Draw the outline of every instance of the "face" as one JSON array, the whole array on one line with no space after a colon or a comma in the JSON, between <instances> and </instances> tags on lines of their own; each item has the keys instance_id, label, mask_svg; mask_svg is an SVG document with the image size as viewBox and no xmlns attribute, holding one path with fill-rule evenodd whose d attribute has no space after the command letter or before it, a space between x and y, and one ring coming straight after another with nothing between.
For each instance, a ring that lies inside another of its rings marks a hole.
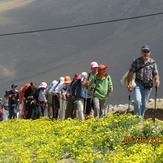
<instances>
[{"instance_id":1,"label":"face","mask_svg":"<svg viewBox=\"0 0 163 163\"><path fill-rule=\"evenodd\" d=\"M147 61L151 53L151 51L147 50L142 50L141 53L142 57L144 61Z\"/></svg>"},{"instance_id":2,"label":"face","mask_svg":"<svg viewBox=\"0 0 163 163\"><path fill-rule=\"evenodd\" d=\"M91 68L92 74L97 74L98 70L98 67L93 67L95 68Z\"/></svg>"},{"instance_id":3,"label":"face","mask_svg":"<svg viewBox=\"0 0 163 163\"><path fill-rule=\"evenodd\" d=\"M99 70L99 74L104 75L105 75L106 69L105 67L105 69L101 69Z\"/></svg>"}]
</instances>

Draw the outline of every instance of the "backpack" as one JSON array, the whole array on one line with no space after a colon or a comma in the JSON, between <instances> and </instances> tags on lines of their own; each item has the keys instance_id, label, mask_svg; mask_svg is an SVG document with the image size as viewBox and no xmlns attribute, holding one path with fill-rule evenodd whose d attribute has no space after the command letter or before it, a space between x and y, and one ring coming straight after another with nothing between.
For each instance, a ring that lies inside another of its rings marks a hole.
<instances>
[{"instance_id":1,"label":"backpack","mask_svg":"<svg viewBox=\"0 0 163 163\"><path fill-rule=\"evenodd\" d=\"M72 96L73 96L77 99L81 97L81 92L82 84L81 79L78 79L74 81L71 86L72 92Z\"/></svg>"}]
</instances>

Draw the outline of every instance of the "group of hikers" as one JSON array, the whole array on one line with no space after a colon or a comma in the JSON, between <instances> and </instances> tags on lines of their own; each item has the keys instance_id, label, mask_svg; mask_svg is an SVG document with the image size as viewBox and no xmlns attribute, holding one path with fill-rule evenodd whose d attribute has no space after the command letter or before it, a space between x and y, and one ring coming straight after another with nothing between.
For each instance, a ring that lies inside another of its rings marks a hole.
<instances>
[{"instance_id":1,"label":"group of hikers","mask_svg":"<svg viewBox=\"0 0 163 163\"><path fill-rule=\"evenodd\" d=\"M17 85L13 84L11 86L11 90L6 91L1 103L2 103L4 110L4 114L3 119L5 120L13 118L36 119L40 117L45 115L44 113L46 108L48 111L48 117L51 119L58 119L58 118L63 120L69 118L78 118L81 120L85 120L91 115L92 109L94 114L93 117L102 117L105 113L103 112L106 99L113 90L113 86L112 81L110 76L107 72L107 66L101 64L99 66L97 62L91 62L90 67L90 73L83 72L79 74L75 73L73 79L69 76L60 77L58 81L56 80L52 81L49 87L46 82L41 82L37 88L35 82L28 83L23 86L18 90L16 91ZM8 116L5 116L6 112L8 113Z\"/></svg>"},{"instance_id":2,"label":"group of hikers","mask_svg":"<svg viewBox=\"0 0 163 163\"><path fill-rule=\"evenodd\" d=\"M21 87L19 91L16 89L18 85L12 84L11 86L11 90L5 92L5 94L0 103L2 104L3 110L3 120L14 118L35 119L45 115L45 109L48 108L48 117L51 119L56 119L79 118L80 120L84 120L88 118L93 112L93 117L98 117L100 118L106 115L106 109L104 108L106 100L113 91L113 85L111 77L108 73L106 65L100 64L99 66L97 62L90 62L90 73L85 72L79 73L74 74L73 79L69 76L60 77L58 81L56 80L52 81L49 87L46 82L41 82L37 88L35 82L28 83ZM133 60L130 67L127 78L127 88L129 92L134 91L135 95L134 104L134 113L136 114L143 115L146 109L146 107L153 85L153 81L155 81L155 86L159 87L160 83L160 79L156 62L150 57L151 51L149 45L145 45L141 47L141 56ZM134 87L132 82L134 73L135 75L135 81L136 85Z\"/></svg>"}]
</instances>

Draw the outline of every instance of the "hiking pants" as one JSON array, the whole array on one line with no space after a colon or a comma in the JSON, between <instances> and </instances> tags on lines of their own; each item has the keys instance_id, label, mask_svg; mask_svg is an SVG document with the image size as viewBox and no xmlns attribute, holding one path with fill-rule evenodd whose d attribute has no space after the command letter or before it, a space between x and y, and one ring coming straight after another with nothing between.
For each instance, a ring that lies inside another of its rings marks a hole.
<instances>
[{"instance_id":1,"label":"hiking pants","mask_svg":"<svg viewBox=\"0 0 163 163\"><path fill-rule=\"evenodd\" d=\"M73 97L68 97L68 100L66 108L65 119L69 118L73 118L72 119L76 117L76 110L74 106L75 99L71 98Z\"/></svg>"},{"instance_id":2,"label":"hiking pants","mask_svg":"<svg viewBox=\"0 0 163 163\"><path fill-rule=\"evenodd\" d=\"M35 108L35 105L33 101L28 101L26 106L27 116L26 114L26 119L30 119L32 116L32 112Z\"/></svg>"},{"instance_id":3,"label":"hiking pants","mask_svg":"<svg viewBox=\"0 0 163 163\"><path fill-rule=\"evenodd\" d=\"M38 110L39 112L39 116L44 116L45 107L45 103L43 102L39 102Z\"/></svg>"},{"instance_id":4,"label":"hiking pants","mask_svg":"<svg viewBox=\"0 0 163 163\"><path fill-rule=\"evenodd\" d=\"M77 114L79 119L81 120L85 120L84 113L84 99L82 98L78 100L76 100L77 109L77 113L79 114Z\"/></svg>"},{"instance_id":5,"label":"hiking pants","mask_svg":"<svg viewBox=\"0 0 163 163\"><path fill-rule=\"evenodd\" d=\"M53 103L52 107L53 105L53 117L56 119L58 119L59 110L60 106L60 100L58 96L57 95L53 95L52 99Z\"/></svg>"},{"instance_id":6,"label":"hiking pants","mask_svg":"<svg viewBox=\"0 0 163 163\"><path fill-rule=\"evenodd\" d=\"M101 118L103 113L104 109L105 100L101 100L96 97L93 98L94 110L94 117L98 117Z\"/></svg>"},{"instance_id":7,"label":"hiking pants","mask_svg":"<svg viewBox=\"0 0 163 163\"><path fill-rule=\"evenodd\" d=\"M16 107L17 107L15 103L14 105L10 105L9 108L9 114L8 118L11 119L12 118L16 118L17 114L17 112Z\"/></svg>"},{"instance_id":8,"label":"hiking pants","mask_svg":"<svg viewBox=\"0 0 163 163\"><path fill-rule=\"evenodd\" d=\"M150 89L144 89L144 88L140 83L136 82L137 86L136 84L135 91L135 96L134 109L134 113L137 114L144 116L144 111L145 113L147 103L149 99L150 93L151 95L152 88Z\"/></svg>"},{"instance_id":9,"label":"hiking pants","mask_svg":"<svg viewBox=\"0 0 163 163\"><path fill-rule=\"evenodd\" d=\"M92 109L94 108L92 99L90 98L88 98L86 104L86 112L84 112L88 115L90 115ZM84 103L86 101L85 99Z\"/></svg>"},{"instance_id":10,"label":"hiking pants","mask_svg":"<svg viewBox=\"0 0 163 163\"><path fill-rule=\"evenodd\" d=\"M9 107L8 106L4 106L3 111L3 120L6 120L4 121L8 120L9 114Z\"/></svg>"},{"instance_id":11,"label":"hiking pants","mask_svg":"<svg viewBox=\"0 0 163 163\"><path fill-rule=\"evenodd\" d=\"M48 103L48 117L52 119L53 117L53 107L51 103Z\"/></svg>"}]
</instances>

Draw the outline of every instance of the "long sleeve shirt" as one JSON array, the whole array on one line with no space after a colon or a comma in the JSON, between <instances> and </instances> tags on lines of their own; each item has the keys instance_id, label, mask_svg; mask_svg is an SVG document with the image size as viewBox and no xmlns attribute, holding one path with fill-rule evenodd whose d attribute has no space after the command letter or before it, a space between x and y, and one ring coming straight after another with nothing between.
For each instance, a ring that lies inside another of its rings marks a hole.
<instances>
[{"instance_id":1,"label":"long sleeve shirt","mask_svg":"<svg viewBox=\"0 0 163 163\"><path fill-rule=\"evenodd\" d=\"M101 100L106 100L106 99L109 95L109 90L110 88L113 89L113 86L112 81L110 75L106 76L104 76L102 80L99 76L94 76L91 81L90 84L90 88L94 82L96 85L95 89L94 90L94 96L100 99Z\"/></svg>"}]
</instances>

